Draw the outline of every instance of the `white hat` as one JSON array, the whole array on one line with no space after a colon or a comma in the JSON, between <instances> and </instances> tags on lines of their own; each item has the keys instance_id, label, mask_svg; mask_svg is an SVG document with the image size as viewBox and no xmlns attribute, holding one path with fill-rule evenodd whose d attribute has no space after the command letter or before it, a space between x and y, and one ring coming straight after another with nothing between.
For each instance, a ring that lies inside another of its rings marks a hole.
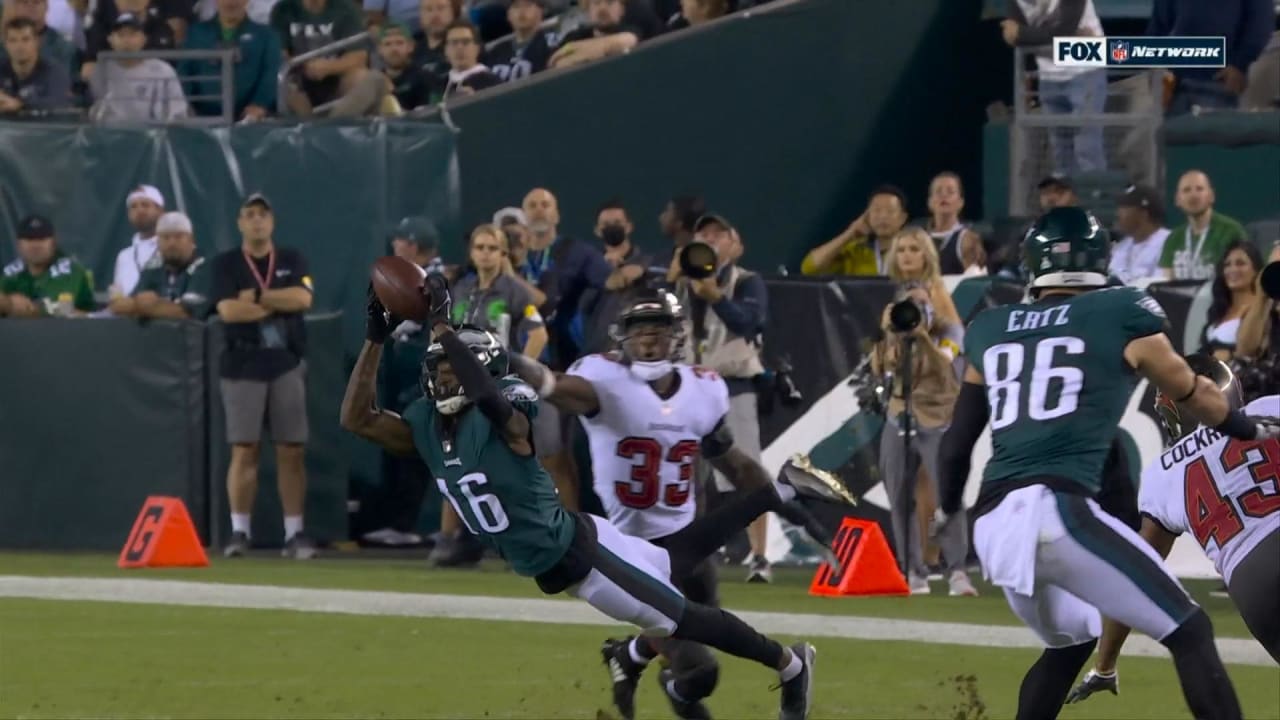
<instances>
[{"instance_id":1,"label":"white hat","mask_svg":"<svg viewBox=\"0 0 1280 720\"><path fill-rule=\"evenodd\" d=\"M505 221L509 218L513 219L518 223L522 225L528 225L527 218L523 210L514 206L501 209L494 214L492 221L493 224L502 227Z\"/></svg>"},{"instance_id":2,"label":"white hat","mask_svg":"<svg viewBox=\"0 0 1280 720\"><path fill-rule=\"evenodd\" d=\"M136 199L147 199L164 209L165 204L164 197L156 187L149 185L140 185L130 192L126 199L126 208Z\"/></svg>"},{"instance_id":3,"label":"white hat","mask_svg":"<svg viewBox=\"0 0 1280 720\"><path fill-rule=\"evenodd\" d=\"M182 212L173 211L163 214L157 222L156 229L157 234L169 232L177 232L191 234L193 233L193 228L190 219Z\"/></svg>"}]
</instances>

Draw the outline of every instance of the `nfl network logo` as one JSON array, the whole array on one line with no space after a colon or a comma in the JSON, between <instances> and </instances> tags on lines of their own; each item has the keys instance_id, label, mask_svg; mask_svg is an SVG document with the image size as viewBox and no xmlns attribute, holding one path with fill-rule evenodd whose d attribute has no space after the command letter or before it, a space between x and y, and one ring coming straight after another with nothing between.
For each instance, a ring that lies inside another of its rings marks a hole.
<instances>
[{"instance_id":1,"label":"nfl network logo","mask_svg":"<svg viewBox=\"0 0 1280 720\"><path fill-rule=\"evenodd\" d=\"M1225 67L1225 37L1054 37L1052 63L1060 67L1100 67L1159 68Z\"/></svg>"}]
</instances>

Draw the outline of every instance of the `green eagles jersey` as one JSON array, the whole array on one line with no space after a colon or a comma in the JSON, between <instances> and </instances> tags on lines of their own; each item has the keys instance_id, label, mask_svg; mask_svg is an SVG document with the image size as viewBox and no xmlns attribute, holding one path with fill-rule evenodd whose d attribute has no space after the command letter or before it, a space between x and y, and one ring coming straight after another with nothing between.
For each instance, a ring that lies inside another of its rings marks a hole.
<instances>
[{"instance_id":1,"label":"green eagles jersey","mask_svg":"<svg viewBox=\"0 0 1280 720\"><path fill-rule=\"evenodd\" d=\"M415 447L432 473L440 490L470 530L498 550L517 574L533 577L550 569L564 556L575 536L574 519L562 506L551 478L534 457L521 457L511 450L501 432L478 409L471 407L460 412L452 439L444 437L440 429L441 421L433 400L424 397L412 403L402 415L412 430ZM536 414L537 396L534 390L511 375L498 381L507 400L532 420Z\"/></svg>"},{"instance_id":2,"label":"green eagles jersey","mask_svg":"<svg viewBox=\"0 0 1280 720\"><path fill-rule=\"evenodd\" d=\"M965 355L983 377L988 397L994 454L984 471L983 486L1038 476L1053 476L1076 484L1093 496L1100 488L1103 463L1138 378L1122 355L1129 341L1163 331L1166 320L1160 306L1141 289L1116 287L1067 296L1053 296L1029 305L1007 305L986 310L973 320L965 336Z\"/></svg>"},{"instance_id":3,"label":"green eagles jersey","mask_svg":"<svg viewBox=\"0 0 1280 720\"><path fill-rule=\"evenodd\" d=\"M207 264L204 258L195 258L186 268L174 273L165 265L157 252L140 275L139 281L133 292L134 297L143 292L153 292L168 301L181 304L193 318L203 319L209 299L210 290Z\"/></svg>"},{"instance_id":4,"label":"green eagles jersey","mask_svg":"<svg viewBox=\"0 0 1280 720\"><path fill-rule=\"evenodd\" d=\"M95 309L92 272L70 257L59 255L43 274L37 276L30 273L22 260L16 260L3 268L3 275L0 279L0 293L24 295L34 301L43 301L43 307L47 313L51 303L60 303L73 307L77 310L87 312Z\"/></svg>"}]
</instances>

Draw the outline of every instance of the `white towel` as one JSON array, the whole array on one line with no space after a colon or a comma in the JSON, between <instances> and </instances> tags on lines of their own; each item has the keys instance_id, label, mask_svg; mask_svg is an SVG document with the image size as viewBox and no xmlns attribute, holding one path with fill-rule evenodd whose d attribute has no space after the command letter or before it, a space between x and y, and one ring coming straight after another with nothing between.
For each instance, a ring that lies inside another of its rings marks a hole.
<instances>
[{"instance_id":1,"label":"white towel","mask_svg":"<svg viewBox=\"0 0 1280 720\"><path fill-rule=\"evenodd\" d=\"M974 532L974 545L980 560L985 578L994 584L1010 589L1021 595L1031 596L1034 588L1037 549L1041 539L1041 521L1046 495L1052 500L1052 492L1042 484L1011 491L997 507L976 520Z\"/></svg>"}]
</instances>

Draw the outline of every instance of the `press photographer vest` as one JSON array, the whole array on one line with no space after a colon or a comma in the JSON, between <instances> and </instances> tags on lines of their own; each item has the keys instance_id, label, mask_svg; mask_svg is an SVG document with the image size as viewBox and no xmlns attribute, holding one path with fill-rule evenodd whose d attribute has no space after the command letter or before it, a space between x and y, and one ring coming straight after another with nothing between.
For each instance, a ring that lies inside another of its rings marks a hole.
<instances>
[{"instance_id":1,"label":"press photographer vest","mask_svg":"<svg viewBox=\"0 0 1280 720\"><path fill-rule=\"evenodd\" d=\"M686 335L689 339L684 348L683 361L712 369L725 378L750 379L765 372L760 357L760 345L752 340L732 333L708 304L691 295L686 281L679 286L680 301L688 309L684 320ZM719 285L724 297L732 300L738 284L741 280L752 277L756 274L731 264L725 283ZM705 306L706 311L701 328L695 327L692 304L695 300Z\"/></svg>"}]
</instances>

